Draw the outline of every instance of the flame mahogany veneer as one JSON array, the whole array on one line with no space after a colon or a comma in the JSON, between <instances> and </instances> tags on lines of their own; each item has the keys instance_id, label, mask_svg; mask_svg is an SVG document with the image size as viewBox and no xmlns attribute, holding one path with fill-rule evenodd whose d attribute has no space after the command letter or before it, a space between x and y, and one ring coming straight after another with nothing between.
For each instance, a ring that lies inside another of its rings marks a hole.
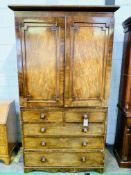
<instances>
[{"instance_id":1,"label":"flame mahogany veneer","mask_svg":"<svg viewBox=\"0 0 131 175\"><path fill-rule=\"evenodd\" d=\"M115 154L120 167L131 167L131 17L129 18L123 22L124 31L125 35L124 39L123 52L122 66L121 73L121 78L119 94L118 109L118 114L117 123L116 136L114 148L114 152Z\"/></svg>"},{"instance_id":2,"label":"flame mahogany veneer","mask_svg":"<svg viewBox=\"0 0 131 175\"><path fill-rule=\"evenodd\" d=\"M26 173L33 170L40 170L52 172L61 172L95 171L103 172L104 168L104 149L106 133L106 126L108 105L109 87L112 57L113 32L114 20L114 12L120 7L116 6L28 6L21 5L15 6L12 5L8 7L15 11L17 50L18 73L19 79L19 87L21 114L22 131L23 135L24 159L24 169Z\"/></svg>"}]
</instances>

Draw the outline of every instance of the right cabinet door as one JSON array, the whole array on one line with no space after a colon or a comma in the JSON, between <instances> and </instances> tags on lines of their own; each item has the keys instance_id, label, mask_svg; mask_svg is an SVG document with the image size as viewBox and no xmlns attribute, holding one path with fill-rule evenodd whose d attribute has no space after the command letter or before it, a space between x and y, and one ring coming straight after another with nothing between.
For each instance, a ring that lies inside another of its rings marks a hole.
<instances>
[{"instance_id":1,"label":"right cabinet door","mask_svg":"<svg viewBox=\"0 0 131 175\"><path fill-rule=\"evenodd\" d=\"M67 21L66 32L66 55L65 62L66 66L65 75L65 106L107 106L107 99L109 91L109 83L110 75L111 61L112 39L112 26L109 18L95 17L68 17Z\"/></svg>"}]
</instances>

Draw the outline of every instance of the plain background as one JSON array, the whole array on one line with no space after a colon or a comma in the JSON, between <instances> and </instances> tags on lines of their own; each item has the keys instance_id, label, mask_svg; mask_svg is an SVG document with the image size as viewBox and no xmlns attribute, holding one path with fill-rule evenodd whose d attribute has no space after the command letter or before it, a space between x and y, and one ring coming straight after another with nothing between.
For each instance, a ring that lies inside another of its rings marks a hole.
<instances>
[{"instance_id":1,"label":"plain background","mask_svg":"<svg viewBox=\"0 0 131 175\"><path fill-rule=\"evenodd\" d=\"M18 134L19 142L21 138L19 122L19 104L18 87L17 70L16 47L15 33L14 20L14 12L9 9L8 8L8 4L42 4L40 5L49 4L49 5L53 4L57 5L58 4L63 4L71 5L73 4L78 5L76 4L83 5L105 5L105 0L57 0L53 1L49 0L33 0L35 1L29 0L0 0L0 101L5 100L11 100L15 99L17 115L18 123ZM114 142L116 126L117 116L117 106L119 87L120 79L121 65L123 46L123 41L124 35L122 26L122 22L131 15L131 0L116 0L115 3L116 5L120 5L120 9L115 13L115 20L114 39L112 65L111 81L109 101L108 121L107 136L106 142L109 144L113 144ZM110 0L106 0L106 3L110 4L111 0Z\"/></svg>"}]
</instances>

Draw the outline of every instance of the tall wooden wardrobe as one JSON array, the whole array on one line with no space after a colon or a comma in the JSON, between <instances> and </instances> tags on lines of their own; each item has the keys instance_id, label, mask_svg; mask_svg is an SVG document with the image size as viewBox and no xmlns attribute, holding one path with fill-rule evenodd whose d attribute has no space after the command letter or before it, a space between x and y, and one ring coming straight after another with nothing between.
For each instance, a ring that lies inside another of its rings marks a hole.
<instances>
[{"instance_id":1,"label":"tall wooden wardrobe","mask_svg":"<svg viewBox=\"0 0 131 175\"><path fill-rule=\"evenodd\" d=\"M53 172L64 171L76 172L81 171L95 170L102 172L104 168L104 149L106 133L106 119L108 107L108 102L110 75L111 69L113 36L114 12L120 7L114 6L23 6L12 6L8 6L15 11L16 21L17 54L18 64L19 86L20 99L21 119L23 137L24 157L24 166L25 172L33 170L41 170Z\"/></svg>"},{"instance_id":2,"label":"tall wooden wardrobe","mask_svg":"<svg viewBox=\"0 0 131 175\"><path fill-rule=\"evenodd\" d=\"M116 133L116 137L115 141L114 152L116 156L118 162L121 167L130 167L131 169L131 17L129 18L123 22L123 26L125 35L124 39L123 52L122 66L121 75L120 89L119 93L118 110L118 115Z\"/></svg>"}]
</instances>

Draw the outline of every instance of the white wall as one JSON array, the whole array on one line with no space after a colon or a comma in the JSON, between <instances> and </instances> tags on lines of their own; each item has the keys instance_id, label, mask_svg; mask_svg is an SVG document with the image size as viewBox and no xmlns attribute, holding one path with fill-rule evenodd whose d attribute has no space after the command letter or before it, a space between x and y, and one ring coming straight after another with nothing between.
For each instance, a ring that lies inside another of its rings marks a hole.
<instances>
[{"instance_id":1,"label":"white wall","mask_svg":"<svg viewBox=\"0 0 131 175\"><path fill-rule=\"evenodd\" d=\"M117 115L117 108L118 96L120 79L121 67L122 56L123 46L124 33L123 31L122 22L130 16L131 16L131 0L115 0L115 4L120 6L120 9L116 12L115 13L115 26L114 37L113 56L111 81L111 85L109 103L109 107L108 120L107 139L107 143L112 144L114 143L116 127Z\"/></svg>"},{"instance_id":2,"label":"white wall","mask_svg":"<svg viewBox=\"0 0 131 175\"><path fill-rule=\"evenodd\" d=\"M8 9L7 5L10 4L75 4L98 5L104 5L106 1L102 0L54 0L56 1L50 0L45 0L47 1L39 0L35 1L29 0L0 0L0 55L0 100L13 99L15 99L17 112L19 113L19 109L18 86L17 72L16 53L15 35L14 24L14 13L10 10ZM115 20L115 33L114 37L113 58L112 71L111 84L111 88L109 102L108 124L107 137L107 141L109 144L113 144L114 142L116 123L117 114L117 110L116 106L118 99L119 84L120 76L121 63L123 44L123 29L121 25L121 24L130 14L131 4L131 0L116 0L116 4L121 6L121 7L117 13L116 11Z\"/></svg>"}]
</instances>

